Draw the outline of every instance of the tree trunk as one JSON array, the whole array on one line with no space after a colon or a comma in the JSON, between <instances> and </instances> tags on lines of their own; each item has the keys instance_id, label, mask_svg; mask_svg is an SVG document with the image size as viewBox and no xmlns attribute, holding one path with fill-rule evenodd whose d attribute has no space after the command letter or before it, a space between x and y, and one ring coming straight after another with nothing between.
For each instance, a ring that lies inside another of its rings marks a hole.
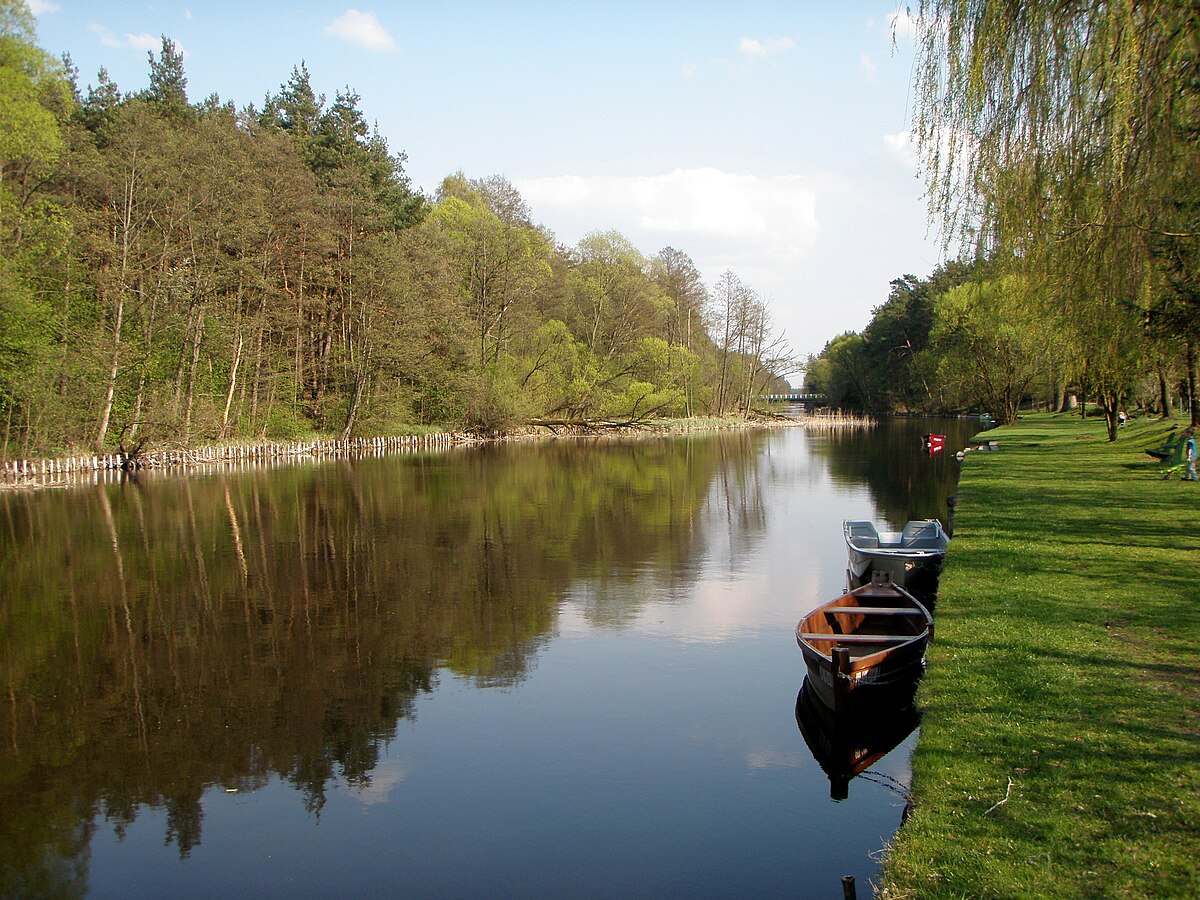
<instances>
[{"instance_id":1,"label":"tree trunk","mask_svg":"<svg viewBox=\"0 0 1200 900\"><path fill-rule=\"evenodd\" d=\"M237 383L237 374L241 359L243 344L243 336L239 330L236 345L230 367L229 381L222 419L220 434L221 439L227 438L228 433L231 407Z\"/></svg>"},{"instance_id":2,"label":"tree trunk","mask_svg":"<svg viewBox=\"0 0 1200 900\"><path fill-rule=\"evenodd\" d=\"M189 369L184 406L183 438L185 446L189 444L192 412L193 408L195 380L200 356L200 348L204 324L204 308L200 307L197 314L196 325L193 333L191 363Z\"/></svg>"},{"instance_id":3,"label":"tree trunk","mask_svg":"<svg viewBox=\"0 0 1200 900\"><path fill-rule=\"evenodd\" d=\"M110 423L114 399L116 382L119 370L121 340L124 306L124 290L118 290L118 298L113 333L113 342L111 362L108 377L105 399L103 405L100 424L95 442L96 451L102 451Z\"/></svg>"},{"instance_id":4,"label":"tree trunk","mask_svg":"<svg viewBox=\"0 0 1200 900\"><path fill-rule=\"evenodd\" d=\"M1159 391L1160 413L1161 418L1166 419L1171 417L1169 388L1163 365L1160 363L1156 368L1159 385Z\"/></svg>"},{"instance_id":5,"label":"tree trunk","mask_svg":"<svg viewBox=\"0 0 1200 900\"><path fill-rule=\"evenodd\" d=\"M262 389L263 367L263 328L259 325L256 336L255 355L253 382L250 392L249 420L252 425L258 421L258 405Z\"/></svg>"},{"instance_id":6,"label":"tree trunk","mask_svg":"<svg viewBox=\"0 0 1200 900\"><path fill-rule=\"evenodd\" d=\"M1100 400L1105 417L1108 442L1113 442L1117 440L1119 423L1118 414L1121 404L1121 397L1117 392L1101 392Z\"/></svg>"},{"instance_id":7,"label":"tree trunk","mask_svg":"<svg viewBox=\"0 0 1200 900\"><path fill-rule=\"evenodd\" d=\"M193 300L189 305L186 320L180 341L176 370L173 380L174 384L173 397L173 411L175 415L179 415L183 405L184 380L187 369L188 352L190 348L190 337L193 333L196 304Z\"/></svg>"},{"instance_id":8,"label":"tree trunk","mask_svg":"<svg viewBox=\"0 0 1200 900\"><path fill-rule=\"evenodd\" d=\"M1195 341L1190 338L1186 342L1186 356L1188 395L1188 404L1190 412L1190 424L1194 427L1200 426L1200 405L1196 401L1198 381L1198 362Z\"/></svg>"},{"instance_id":9,"label":"tree trunk","mask_svg":"<svg viewBox=\"0 0 1200 900\"><path fill-rule=\"evenodd\" d=\"M350 437L366 388L368 380L367 376L360 376L355 379L354 387L344 428L341 435L341 440L346 440Z\"/></svg>"}]
</instances>

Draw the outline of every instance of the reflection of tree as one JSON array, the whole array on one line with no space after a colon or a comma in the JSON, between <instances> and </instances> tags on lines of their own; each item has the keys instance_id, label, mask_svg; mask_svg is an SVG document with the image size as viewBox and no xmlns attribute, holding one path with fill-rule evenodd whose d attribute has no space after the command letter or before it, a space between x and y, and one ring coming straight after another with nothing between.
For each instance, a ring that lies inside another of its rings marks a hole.
<instances>
[{"instance_id":1,"label":"reflection of tree","mask_svg":"<svg viewBox=\"0 0 1200 900\"><path fill-rule=\"evenodd\" d=\"M945 520L947 513L947 496L955 490L958 463L954 456L982 428L976 420L932 419L883 418L872 428L833 431L809 440L812 455L827 459L832 479L842 484L867 487L881 518L898 527L912 519L934 517ZM946 449L935 456L926 456L922 450L921 435L932 430L947 434ZM923 457L915 464L914 457Z\"/></svg>"},{"instance_id":2,"label":"reflection of tree","mask_svg":"<svg viewBox=\"0 0 1200 900\"><path fill-rule=\"evenodd\" d=\"M415 697L432 690L443 667L483 685L510 685L521 679L554 631L559 601L573 584L592 584L601 592L636 571L682 591L705 540L702 509L719 474L752 461L762 439L739 435L729 440L655 441L587 448L562 442L530 447L490 447L464 454L349 462L317 468L102 488L86 493L0 497L0 676L8 702L0 705L0 808L0 893L83 893L91 822L101 814L120 834L147 804L166 811L168 839L185 855L201 841L203 792L213 786L252 791L277 776L297 786L309 811L320 812L331 780L366 785L399 719L413 716ZM738 516L734 528L761 527L761 518Z\"/></svg>"}]
</instances>

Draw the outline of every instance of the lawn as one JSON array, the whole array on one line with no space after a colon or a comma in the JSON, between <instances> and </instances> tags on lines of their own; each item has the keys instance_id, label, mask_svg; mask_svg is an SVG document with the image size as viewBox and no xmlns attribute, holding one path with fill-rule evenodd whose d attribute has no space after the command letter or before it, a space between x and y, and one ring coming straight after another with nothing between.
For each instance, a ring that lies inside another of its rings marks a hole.
<instances>
[{"instance_id":1,"label":"lawn","mask_svg":"<svg viewBox=\"0 0 1200 900\"><path fill-rule=\"evenodd\" d=\"M1200 484L1165 478L1144 448L1161 444L1170 424L1137 418L1122 428L1117 443L1107 443L1102 420L1044 415L989 433L1001 450L968 454L963 464L954 532L935 610L936 636L918 697L925 714L914 758L911 813L885 863L883 897L1200 897Z\"/></svg>"}]
</instances>

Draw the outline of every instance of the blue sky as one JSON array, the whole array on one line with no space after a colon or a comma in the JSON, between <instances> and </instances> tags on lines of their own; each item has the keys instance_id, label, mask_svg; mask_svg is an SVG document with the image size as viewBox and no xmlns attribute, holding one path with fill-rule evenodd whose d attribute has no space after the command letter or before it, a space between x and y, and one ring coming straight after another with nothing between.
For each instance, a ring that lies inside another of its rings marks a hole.
<instances>
[{"instance_id":1,"label":"blue sky","mask_svg":"<svg viewBox=\"0 0 1200 900\"><path fill-rule=\"evenodd\" d=\"M728 269L770 301L775 327L798 354L816 353L840 331L863 329L899 274L928 275L940 261L938 235L928 228L924 190L906 134L911 121L912 25L895 2L616 2L612 3L530 2L321 2L123 2L119 0L28 0L37 17L39 44L54 55L70 52L85 90L102 65L125 93L142 89L148 82L147 53L168 36L183 50L192 101L215 94L242 107L278 90L301 61L307 65L315 88L329 98L348 85L362 97L360 107L396 151L408 154L407 170L416 185L431 194L444 176L461 169L469 178L502 174L519 188L537 219L569 246L589 231L616 229L648 256L669 245L690 254L710 287Z\"/></svg>"}]
</instances>

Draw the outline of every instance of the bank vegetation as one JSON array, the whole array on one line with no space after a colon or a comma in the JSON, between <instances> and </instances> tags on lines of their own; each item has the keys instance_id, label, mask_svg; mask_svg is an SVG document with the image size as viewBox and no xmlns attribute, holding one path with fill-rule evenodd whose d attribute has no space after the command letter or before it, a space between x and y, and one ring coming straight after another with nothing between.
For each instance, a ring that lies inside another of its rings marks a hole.
<instances>
[{"instance_id":1,"label":"bank vegetation","mask_svg":"<svg viewBox=\"0 0 1200 900\"><path fill-rule=\"evenodd\" d=\"M836 336L808 368L806 388L828 392L834 403L870 410L986 410L1002 423L1013 422L1022 403L1053 410L1092 403L1105 415L1109 440L1116 440L1121 410L1138 407L1163 416L1182 408L1200 425L1200 404L1196 404L1200 339L1200 109L1200 8L1177 0L1139 3L1028 1L1002 5L975 0L924 0L915 11L920 55L916 71L914 136L923 163L934 218L948 244L962 255L926 277L902 276L863 332Z\"/></svg>"},{"instance_id":2,"label":"bank vegetation","mask_svg":"<svg viewBox=\"0 0 1200 900\"><path fill-rule=\"evenodd\" d=\"M119 445L182 446L228 442L364 438L436 430L491 434L532 422L643 422L662 416L745 414L760 393L783 388L792 361L772 326L767 302L731 271L709 287L687 254L670 246L647 258L618 232L595 231L570 248L557 242L505 178L451 174L431 198L413 188L404 170L406 158L370 127L359 97L348 87L330 99L319 93L303 63L259 106L238 107L215 96L191 103L181 51L167 37L149 59L148 88L125 92L102 70L86 86L68 60L53 60L37 47L32 18L22 0L0 0L0 92L5 122L0 164L0 458L113 452Z\"/></svg>"}]
</instances>

